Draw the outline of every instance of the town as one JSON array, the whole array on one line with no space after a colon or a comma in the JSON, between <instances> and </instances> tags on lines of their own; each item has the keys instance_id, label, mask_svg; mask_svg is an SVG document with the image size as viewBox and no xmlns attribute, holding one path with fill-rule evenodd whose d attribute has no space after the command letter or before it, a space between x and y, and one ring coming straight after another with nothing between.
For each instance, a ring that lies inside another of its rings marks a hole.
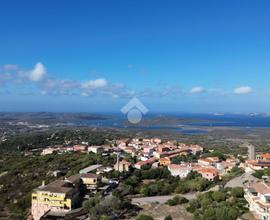
<instances>
[{"instance_id":1,"label":"town","mask_svg":"<svg viewBox=\"0 0 270 220\"><path fill-rule=\"evenodd\" d=\"M81 142L80 144L64 146L64 145L51 146L42 150L40 154L44 156L48 155L72 153L79 152L83 154L95 154L104 157L111 155L115 155L115 159L114 164L105 166L101 164L92 164L82 169L77 173L71 176L66 176L62 170L55 170L53 174L57 179L51 182L42 182L40 186L33 190L32 197L31 215L27 219L39 220L54 219L88 219L89 214L85 207L87 203L98 196L109 198L116 192L120 190L122 182L136 178L133 173L140 172L159 170L168 172L167 176L172 176L175 181L183 181L190 179L195 181L199 180L203 182L193 189L188 187L184 188L179 187L173 191L185 198L185 194L189 192L195 191L195 195L199 195L198 192L204 193L211 191L217 191L222 188L229 187L236 188L243 191L243 195L247 203L245 212L249 210L255 219L270 219L270 185L268 185L268 175L263 173L270 168L270 153L264 153L256 154L254 146L248 146L248 150L249 154L245 156L237 155L223 154L215 150L205 149L201 146L197 144L187 144L174 141L163 141L158 138L147 139L143 138L128 138L116 140L101 146L89 146L87 142ZM124 195L130 197L132 205L140 206L140 204L147 203L147 196L156 196L156 202L161 202L159 195L171 195L170 191L162 192L155 192L151 187L151 181L148 186L147 183L139 192L127 193ZM154 175L148 179L158 178ZM134 183L135 188L138 184ZM96 219L92 215L92 219ZM172 199L166 202L173 201Z\"/></svg>"}]
</instances>

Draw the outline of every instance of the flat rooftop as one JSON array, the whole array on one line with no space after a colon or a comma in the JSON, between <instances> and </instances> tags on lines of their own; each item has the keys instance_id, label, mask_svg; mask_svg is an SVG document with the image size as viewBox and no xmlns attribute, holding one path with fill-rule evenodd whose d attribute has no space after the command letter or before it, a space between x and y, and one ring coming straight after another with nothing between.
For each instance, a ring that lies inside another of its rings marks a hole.
<instances>
[{"instance_id":1,"label":"flat rooftop","mask_svg":"<svg viewBox=\"0 0 270 220\"><path fill-rule=\"evenodd\" d=\"M80 174L84 174L89 173L96 170L97 169L103 166L100 164L95 164L97 165L92 165L85 168L79 171Z\"/></svg>"}]
</instances>

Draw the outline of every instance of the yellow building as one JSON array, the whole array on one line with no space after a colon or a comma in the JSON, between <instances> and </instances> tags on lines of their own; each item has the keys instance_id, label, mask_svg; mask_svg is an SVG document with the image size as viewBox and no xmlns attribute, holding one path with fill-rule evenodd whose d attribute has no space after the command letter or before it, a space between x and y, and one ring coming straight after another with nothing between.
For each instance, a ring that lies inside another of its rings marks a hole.
<instances>
[{"instance_id":1,"label":"yellow building","mask_svg":"<svg viewBox=\"0 0 270 220\"><path fill-rule=\"evenodd\" d=\"M85 173L87 174L82 174L81 177L83 183L86 187L88 189L95 189L97 188L99 183L100 183L101 179L99 175L91 173Z\"/></svg>"},{"instance_id":2,"label":"yellow building","mask_svg":"<svg viewBox=\"0 0 270 220\"><path fill-rule=\"evenodd\" d=\"M71 210L79 193L77 186L78 181L81 181L79 176L74 176L69 179L63 180L57 180L47 185L44 184L33 191L32 196L32 203L31 212L34 220L39 220L43 215L49 211L63 212L67 212Z\"/></svg>"},{"instance_id":3,"label":"yellow building","mask_svg":"<svg viewBox=\"0 0 270 220\"><path fill-rule=\"evenodd\" d=\"M167 166L171 164L171 162L170 158L166 157L162 158L160 158L159 162L161 166Z\"/></svg>"}]
</instances>

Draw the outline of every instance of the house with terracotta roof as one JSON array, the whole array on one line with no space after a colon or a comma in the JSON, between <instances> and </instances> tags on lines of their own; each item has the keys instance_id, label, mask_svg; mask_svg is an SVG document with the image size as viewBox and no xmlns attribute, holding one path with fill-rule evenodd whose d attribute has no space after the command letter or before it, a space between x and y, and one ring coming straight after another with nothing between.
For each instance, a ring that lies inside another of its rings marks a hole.
<instances>
[{"instance_id":1,"label":"house with terracotta roof","mask_svg":"<svg viewBox=\"0 0 270 220\"><path fill-rule=\"evenodd\" d=\"M267 184L263 182L257 182L259 183L254 183L250 184L245 188L245 192L244 196L247 201L249 205L249 209L252 213L256 219L269 220L270 218L270 186Z\"/></svg>"},{"instance_id":2,"label":"house with terracotta roof","mask_svg":"<svg viewBox=\"0 0 270 220\"><path fill-rule=\"evenodd\" d=\"M270 168L270 161L266 160L247 160L245 163L245 168L246 172L254 171L263 169L268 168Z\"/></svg>"},{"instance_id":3,"label":"house with terracotta roof","mask_svg":"<svg viewBox=\"0 0 270 220\"><path fill-rule=\"evenodd\" d=\"M266 160L270 161L270 153L261 153L263 154L258 154L256 157L257 160Z\"/></svg>"},{"instance_id":4,"label":"house with terracotta roof","mask_svg":"<svg viewBox=\"0 0 270 220\"><path fill-rule=\"evenodd\" d=\"M140 161L135 164L134 167L137 169L143 169L141 168L148 165L152 165L156 160L155 158L151 158L149 159L144 161Z\"/></svg>"},{"instance_id":5,"label":"house with terracotta roof","mask_svg":"<svg viewBox=\"0 0 270 220\"><path fill-rule=\"evenodd\" d=\"M198 159L198 164L202 166L215 166L216 163L220 162L219 158L217 157L205 157L207 158L202 158Z\"/></svg>"},{"instance_id":6,"label":"house with terracotta roof","mask_svg":"<svg viewBox=\"0 0 270 220\"><path fill-rule=\"evenodd\" d=\"M214 179L219 177L219 173L218 169L214 168L216 167L211 167L212 166L208 167L197 167L193 169L195 170L203 176L201 177L203 177L210 181L213 181Z\"/></svg>"},{"instance_id":7,"label":"house with terracotta roof","mask_svg":"<svg viewBox=\"0 0 270 220\"><path fill-rule=\"evenodd\" d=\"M195 155L198 153L202 152L203 151L203 147L200 146L196 144L192 144L194 145L190 145L188 148L192 151L190 152Z\"/></svg>"}]
</instances>

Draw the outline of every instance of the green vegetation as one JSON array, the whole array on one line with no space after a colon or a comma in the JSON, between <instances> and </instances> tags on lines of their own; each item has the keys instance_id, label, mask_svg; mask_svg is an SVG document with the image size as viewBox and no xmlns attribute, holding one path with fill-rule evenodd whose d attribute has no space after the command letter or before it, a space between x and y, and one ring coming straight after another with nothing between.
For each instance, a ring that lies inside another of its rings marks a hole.
<instances>
[{"instance_id":1,"label":"green vegetation","mask_svg":"<svg viewBox=\"0 0 270 220\"><path fill-rule=\"evenodd\" d=\"M175 190L175 193L187 193L191 191L203 191L214 185L216 182L217 181L211 182L204 178L199 174L196 172L191 172L185 179L181 179L177 186Z\"/></svg>"},{"instance_id":2,"label":"green vegetation","mask_svg":"<svg viewBox=\"0 0 270 220\"><path fill-rule=\"evenodd\" d=\"M198 160L198 156L196 155L190 154L192 155L186 155L188 156L183 155L175 157L172 158L172 163L175 164L181 164L183 162L196 162Z\"/></svg>"},{"instance_id":3,"label":"green vegetation","mask_svg":"<svg viewBox=\"0 0 270 220\"><path fill-rule=\"evenodd\" d=\"M121 217L125 213L130 215L135 207L131 204L129 200L120 198L115 196L110 196L104 197L100 194L96 194L96 195L83 203L83 208L89 213L89 217L93 220L113 219Z\"/></svg>"},{"instance_id":4,"label":"green vegetation","mask_svg":"<svg viewBox=\"0 0 270 220\"><path fill-rule=\"evenodd\" d=\"M165 217L164 220L173 220L171 216L169 215Z\"/></svg>"},{"instance_id":5,"label":"green vegetation","mask_svg":"<svg viewBox=\"0 0 270 220\"><path fill-rule=\"evenodd\" d=\"M227 159L227 156L226 158L225 154L218 150L214 150L213 152L209 152L202 155L204 157L217 157L221 160L223 160L223 161Z\"/></svg>"},{"instance_id":6,"label":"green vegetation","mask_svg":"<svg viewBox=\"0 0 270 220\"><path fill-rule=\"evenodd\" d=\"M234 220L238 217L249 210L246 207L246 201L243 197L244 192L240 186L235 188L226 188L222 190L214 192L208 192L200 195L195 199L190 201L186 211L193 213L194 219L199 220Z\"/></svg>"},{"instance_id":7,"label":"green vegetation","mask_svg":"<svg viewBox=\"0 0 270 220\"><path fill-rule=\"evenodd\" d=\"M147 215L141 214L143 215L139 215L136 219L137 220L154 220L154 218L148 215Z\"/></svg>"},{"instance_id":8,"label":"green vegetation","mask_svg":"<svg viewBox=\"0 0 270 220\"><path fill-rule=\"evenodd\" d=\"M244 175L244 170L238 167L234 167L230 170L232 171L230 171L222 177L222 182L224 186L228 181L229 181L234 178L242 175L243 173Z\"/></svg>"},{"instance_id":9,"label":"green vegetation","mask_svg":"<svg viewBox=\"0 0 270 220\"><path fill-rule=\"evenodd\" d=\"M252 172L252 175L257 178L262 179L263 176L270 176L270 169L264 169L260 170L256 170L253 174Z\"/></svg>"},{"instance_id":10,"label":"green vegetation","mask_svg":"<svg viewBox=\"0 0 270 220\"><path fill-rule=\"evenodd\" d=\"M160 193L164 194L169 194L171 190L167 190L169 189L161 183L165 181L170 185L174 182L177 182L178 178L172 177L170 173L166 167L160 167L158 168L151 169L145 170L135 170L127 175L124 173L121 174L124 179L123 180L117 188L113 192L114 195L120 196L124 196L136 194L140 193L142 187L146 185L148 185L143 182L148 181L152 182L152 180L161 184L158 188L157 190L163 188ZM157 191L154 192L158 193Z\"/></svg>"},{"instance_id":11,"label":"green vegetation","mask_svg":"<svg viewBox=\"0 0 270 220\"><path fill-rule=\"evenodd\" d=\"M168 195L174 193L187 193L193 191L204 191L212 186L217 182L211 182L204 178L196 172L191 172L186 178L182 179L178 177L173 177L165 166L157 168L146 170L136 170L128 174L121 173L122 180L119 186L113 192L114 195L120 196L125 196L137 194L142 194L140 195L145 196Z\"/></svg>"},{"instance_id":12,"label":"green vegetation","mask_svg":"<svg viewBox=\"0 0 270 220\"><path fill-rule=\"evenodd\" d=\"M180 205L181 204L187 203L190 201L184 197L176 196L172 197L174 198L168 200L166 203L167 204L170 206Z\"/></svg>"},{"instance_id":13,"label":"green vegetation","mask_svg":"<svg viewBox=\"0 0 270 220\"><path fill-rule=\"evenodd\" d=\"M87 166L98 163L109 165L114 164L115 158L113 157L104 157L100 155L76 153L67 153L63 154L59 154L42 156L27 156L8 154L0 155L0 179L0 211L7 207L12 219L23 219L26 215L26 213L31 204L31 194L32 190L40 185L43 180L47 183L54 180L53 171L58 170L64 171L67 176L77 174L79 170Z\"/></svg>"},{"instance_id":14,"label":"green vegetation","mask_svg":"<svg viewBox=\"0 0 270 220\"><path fill-rule=\"evenodd\" d=\"M115 132L101 132L89 130L77 129L73 129L69 130L59 130L55 132L50 131L41 133L33 133L20 135L12 136L5 142L0 142L0 150L3 151L3 150L8 151L17 150L21 151L34 149L43 148L49 146L58 145L62 145L63 143L74 144L80 143L82 141L88 142L90 146L91 145L100 145L104 144L108 140L112 140L116 138L119 134Z\"/></svg>"}]
</instances>

